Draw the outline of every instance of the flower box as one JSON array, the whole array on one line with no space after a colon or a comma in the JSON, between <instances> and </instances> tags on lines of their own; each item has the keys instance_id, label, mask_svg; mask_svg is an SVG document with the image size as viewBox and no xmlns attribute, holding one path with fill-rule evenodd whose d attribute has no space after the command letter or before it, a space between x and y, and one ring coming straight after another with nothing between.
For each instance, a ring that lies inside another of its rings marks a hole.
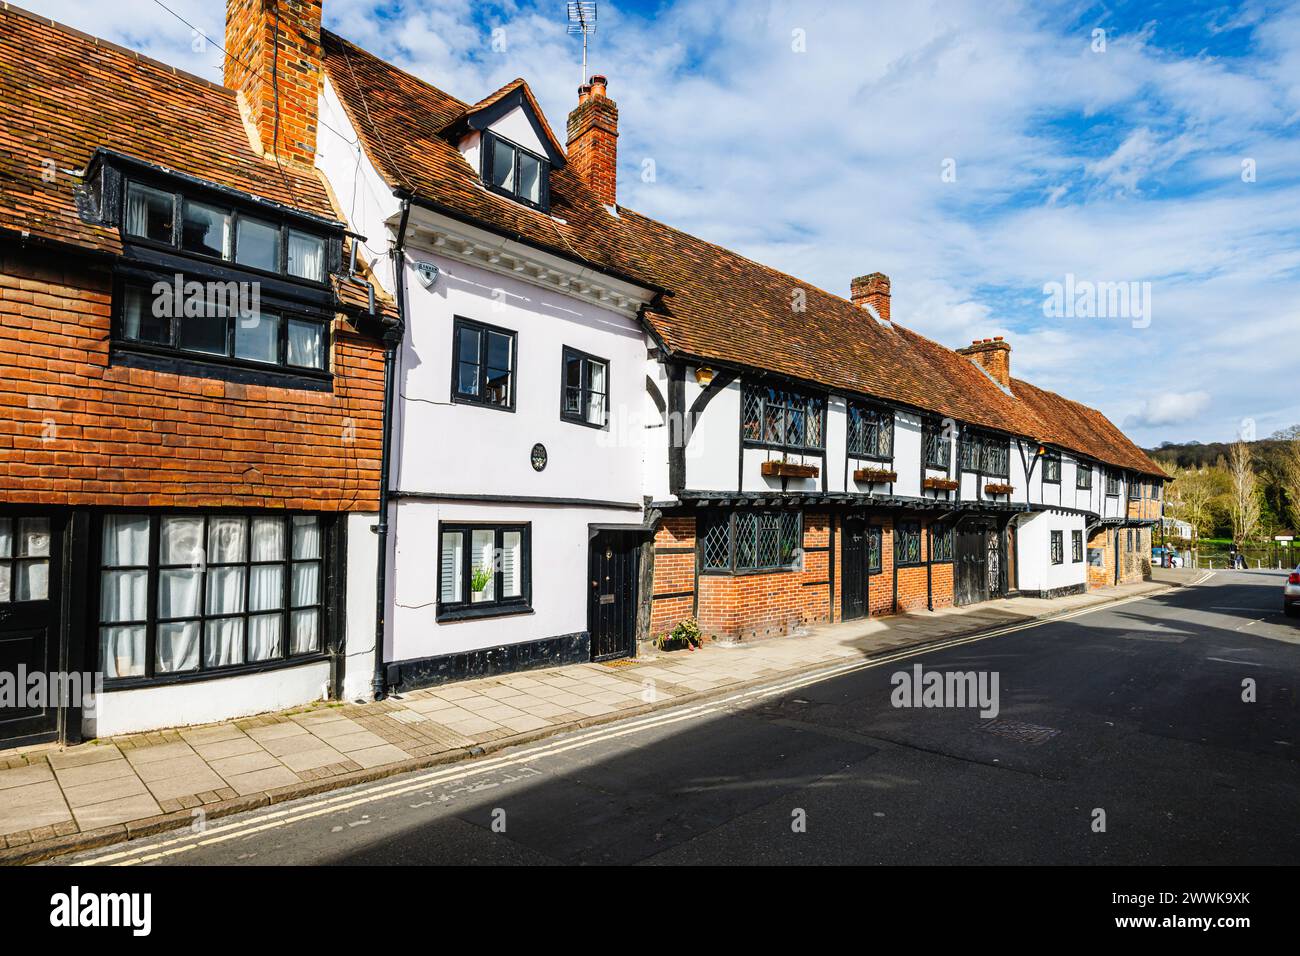
<instances>
[{"instance_id":1,"label":"flower box","mask_svg":"<svg viewBox=\"0 0 1300 956\"><path fill-rule=\"evenodd\" d=\"M984 489L985 493L991 495L1010 495L1014 490L1013 486L1003 483L988 483Z\"/></svg>"},{"instance_id":2,"label":"flower box","mask_svg":"<svg viewBox=\"0 0 1300 956\"><path fill-rule=\"evenodd\" d=\"M779 477L804 479L817 477L819 473L818 466L810 464L802 464L779 460L770 460L762 462L761 473L764 477Z\"/></svg>"},{"instance_id":3,"label":"flower box","mask_svg":"<svg viewBox=\"0 0 1300 956\"><path fill-rule=\"evenodd\" d=\"M923 487L930 490L953 491L957 490L959 486L959 482L954 479L935 477L926 477L923 482Z\"/></svg>"},{"instance_id":4,"label":"flower box","mask_svg":"<svg viewBox=\"0 0 1300 956\"><path fill-rule=\"evenodd\" d=\"M861 468L854 471L853 475L854 481L868 483L891 483L897 481L897 471L873 468Z\"/></svg>"}]
</instances>

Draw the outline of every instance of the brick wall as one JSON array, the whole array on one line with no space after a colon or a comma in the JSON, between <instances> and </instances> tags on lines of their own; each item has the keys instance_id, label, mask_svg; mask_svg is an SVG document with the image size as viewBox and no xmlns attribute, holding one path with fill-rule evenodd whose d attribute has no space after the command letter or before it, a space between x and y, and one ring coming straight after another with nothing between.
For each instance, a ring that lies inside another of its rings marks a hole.
<instances>
[{"instance_id":1,"label":"brick wall","mask_svg":"<svg viewBox=\"0 0 1300 956\"><path fill-rule=\"evenodd\" d=\"M225 85L239 92L260 137L263 149L278 154L281 158L311 166L314 162L318 117L318 100L322 58L320 34L323 0L228 0L226 11ZM277 87L280 100L278 116L275 103Z\"/></svg>"},{"instance_id":2,"label":"brick wall","mask_svg":"<svg viewBox=\"0 0 1300 956\"><path fill-rule=\"evenodd\" d=\"M107 271L92 269L72 259L0 249L0 499L10 502L93 505L203 507L279 507L318 510L372 510L376 508L382 409L382 348L348 330L346 323L335 322L332 362L335 375L332 392L262 387L109 365L111 286Z\"/></svg>"},{"instance_id":3,"label":"brick wall","mask_svg":"<svg viewBox=\"0 0 1300 956\"><path fill-rule=\"evenodd\" d=\"M829 564L830 514L805 511L803 518L804 565L800 570L733 575L718 574L700 575L698 617L702 630L715 637L749 639L790 633L807 624L830 621Z\"/></svg>"},{"instance_id":4,"label":"brick wall","mask_svg":"<svg viewBox=\"0 0 1300 956\"><path fill-rule=\"evenodd\" d=\"M694 612L695 545L695 518L668 517L663 520L655 535L650 633L652 637L660 635Z\"/></svg>"},{"instance_id":5,"label":"brick wall","mask_svg":"<svg viewBox=\"0 0 1300 956\"><path fill-rule=\"evenodd\" d=\"M579 105L570 113L567 122L567 139L566 152L570 166L588 185L603 204L613 206L616 202L618 112L616 103L606 95L606 79L598 75L592 77L592 81L581 88Z\"/></svg>"}]
</instances>

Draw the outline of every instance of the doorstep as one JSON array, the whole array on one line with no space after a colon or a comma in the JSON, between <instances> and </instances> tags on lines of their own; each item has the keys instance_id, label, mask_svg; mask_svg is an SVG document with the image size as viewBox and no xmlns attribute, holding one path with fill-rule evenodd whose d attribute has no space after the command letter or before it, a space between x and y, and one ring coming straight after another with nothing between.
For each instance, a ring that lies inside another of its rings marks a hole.
<instances>
[{"instance_id":1,"label":"doorstep","mask_svg":"<svg viewBox=\"0 0 1300 956\"><path fill-rule=\"evenodd\" d=\"M44 746L0 755L0 863L25 863L117 842L279 802L475 756L571 730L728 693L852 659L870 658L1030 620L1043 619L1193 581L1190 574L1053 599L1019 598L814 627L785 638L639 656L636 660L569 665L436 686L369 703L322 702L313 706L227 722L106 739L66 748Z\"/></svg>"}]
</instances>

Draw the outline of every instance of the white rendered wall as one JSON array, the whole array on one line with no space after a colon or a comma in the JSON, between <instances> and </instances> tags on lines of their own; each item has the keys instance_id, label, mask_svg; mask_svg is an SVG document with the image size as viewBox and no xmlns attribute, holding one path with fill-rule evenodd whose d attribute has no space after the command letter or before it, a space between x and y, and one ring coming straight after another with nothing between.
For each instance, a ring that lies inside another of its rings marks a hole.
<instances>
[{"instance_id":1,"label":"white rendered wall","mask_svg":"<svg viewBox=\"0 0 1300 956\"><path fill-rule=\"evenodd\" d=\"M395 552L389 662L423 658L554 637L587 630L589 523L638 524L641 519L638 511L546 505L513 505L404 499L397 504L394 529ZM530 523L532 613L437 623L439 522Z\"/></svg>"},{"instance_id":2,"label":"white rendered wall","mask_svg":"<svg viewBox=\"0 0 1300 956\"><path fill-rule=\"evenodd\" d=\"M1024 591L1047 591L1084 584L1086 577L1086 541L1083 561L1072 562L1071 532L1076 530L1082 532L1085 526L1084 516L1061 512L1047 511L1035 514L1032 518L1021 519L1017 531L1017 572L1019 588ZM1054 530L1062 531L1063 563L1058 565L1051 564L1050 533Z\"/></svg>"}]
</instances>

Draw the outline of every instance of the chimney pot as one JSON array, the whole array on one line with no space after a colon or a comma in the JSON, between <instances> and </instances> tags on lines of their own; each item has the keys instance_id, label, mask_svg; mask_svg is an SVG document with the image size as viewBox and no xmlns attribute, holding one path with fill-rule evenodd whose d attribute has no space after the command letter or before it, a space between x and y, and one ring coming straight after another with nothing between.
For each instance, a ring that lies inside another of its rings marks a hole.
<instances>
[{"instance_id":1,"label":"chimney pot","mask_svg":"<svg viewBox=\"0 0 1300 956\"><path fill-rule=\"evenodd\" d=\"M890 308L891 294L889 277L881 273L877 272L854 278L851 283L851 301L859 308L872 307L881 320L887 322L891 321Z\"/></svg>"},{"instance_id":2,"label":"chimney pot","mask_svg":"<svg viewBox=\"0 0 1300 956\"><path fill-rule=\"evenodd\" d=\"M1010 357L1011 347L1002 336L991 338L975 339L970 346L957 350L957 353L965 356L985 370L991 377L1005 388L1010 388Z\"/></svg>"},{"instance_id":3,"label":"chimney pot","mask_svg":"<svg viewBox=\"0 0 1300 956\"><path fill-rule=\"evenodd\" d=\"M616 201L618 115L617 104L607 96L607 77L597 74L579 88L579 101L568 117L566 150L569 163L603 205L614 206Z\"/></svg>"}]
</instances>

